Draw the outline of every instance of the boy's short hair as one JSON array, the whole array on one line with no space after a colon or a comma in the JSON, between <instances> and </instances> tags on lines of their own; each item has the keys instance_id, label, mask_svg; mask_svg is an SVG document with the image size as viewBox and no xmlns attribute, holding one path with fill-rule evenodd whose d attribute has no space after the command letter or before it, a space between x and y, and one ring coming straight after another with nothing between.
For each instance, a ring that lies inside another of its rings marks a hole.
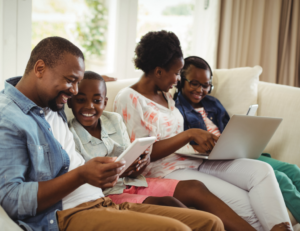
<instances>
[{"instance_id":1,"label":"boy's short hair","mask_svg":"<svg viewBox=\"0 0 300 231\"><path fill-rule=\"evenodd\" d=\"M92 71L85 71L84 76L83 80L84 79L91 79L100 80L98 81L103 82L105 91L105 97L107 92L106 84L102 76Z\"/></svg>"}]
</instances>

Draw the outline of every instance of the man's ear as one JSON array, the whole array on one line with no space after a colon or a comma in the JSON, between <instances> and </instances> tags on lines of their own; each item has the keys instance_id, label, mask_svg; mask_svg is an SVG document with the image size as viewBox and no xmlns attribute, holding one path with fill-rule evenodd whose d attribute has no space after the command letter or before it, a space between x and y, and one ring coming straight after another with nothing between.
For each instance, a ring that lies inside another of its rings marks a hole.
<instances>
[{"instance_id":1,"label":"man's ear","mask_svg":"<svg viewBox=\"0 0 300 231\"><path fill-rule=\"evenodd\" d=\"M67 103L68 107L71 108L72 108L72 98L68 98Z\"/></svg>"},{"instance_id":2,"label":"man's ear","mask_svg":"<svg viewBox=\"0 0 300 231\"><path fill-rule=\"evenodd\" d=\"M108 100L108 97L105 97L104 106L104 110L106 108Z\"/></svg>"},{"instance_id":3,"label":"man's ear","mask_svg":"<svg viewBox=\"0 0 300 231\"><path fill-rule=\"evenodd\" d=\"M45 71L46 67L46 66L43 60L39 59L35 64L33 70L35 75L39 78L41 78L43 75Z\"/></svg>"}]
</instances>

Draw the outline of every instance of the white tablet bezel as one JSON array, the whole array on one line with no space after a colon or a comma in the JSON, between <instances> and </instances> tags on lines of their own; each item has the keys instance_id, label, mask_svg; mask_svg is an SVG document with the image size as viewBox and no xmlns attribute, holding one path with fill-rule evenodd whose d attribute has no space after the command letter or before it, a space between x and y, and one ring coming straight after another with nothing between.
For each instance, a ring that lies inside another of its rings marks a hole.
<instances>
[{"instance_id":1,"label":"white tablet bezel","mask_svg":"<svg viewBox=\"0 0 300 231\"><path fill-rule=\"evenodd\" d=\"M157 137L151 136L153 137L149 137L139 138L135 139L134 142L129 145L120 155L116 160L117 161L121 161L119 160L124 159L126 162L125 167L120 174L121 175L137 158L151 145L155 142L156 138Z\"/></svg>"}]
</instances>

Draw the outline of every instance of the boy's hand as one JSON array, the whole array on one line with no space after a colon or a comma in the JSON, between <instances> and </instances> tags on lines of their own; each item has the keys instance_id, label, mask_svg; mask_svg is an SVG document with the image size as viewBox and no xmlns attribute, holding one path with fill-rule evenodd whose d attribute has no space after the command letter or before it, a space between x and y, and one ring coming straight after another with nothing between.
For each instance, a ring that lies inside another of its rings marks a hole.
<instances>
[{"instance_id":1,"label":"boy's hand","mask_svg":"<svg viewBox=\"0 0 300 231\"><path fill-rule=\"evenodd\" d=\"M136 159L133 163L120 177L124 177L129 176L134 178L141 174L146 167L150 162L150 155L149 151L145 151L144 153L140 155L140 157Z\"/></svg>"},{"instance_id":2,"label":"boy's hand","mask_svg":"<svg viewBox=\"0 0 300 231\"><path fill-rule=\"evenodd\" d=\"M88 183L94 186L104 189L113 187L116 183L119 177L119 173L122 171L125 166L125 162L126 161L122 160L118 162L114 162L116 159L116 157L113 158L109 157L96 157L86 162L85 165L84 165L77 168L79 172L79 179L83 181L83 183Z\"/></svg>"},{"instance_id":3,"label":"boy's hand","mask_svg":"<svg viewBox=\"0 0 300 231\"><path fill-rule=\"evenodd\" d=\"M103 78L105 82L114 81L118 80L116 79L118 78L110 77L105 75L101 75Z\"/></svg>"}]
</instances>

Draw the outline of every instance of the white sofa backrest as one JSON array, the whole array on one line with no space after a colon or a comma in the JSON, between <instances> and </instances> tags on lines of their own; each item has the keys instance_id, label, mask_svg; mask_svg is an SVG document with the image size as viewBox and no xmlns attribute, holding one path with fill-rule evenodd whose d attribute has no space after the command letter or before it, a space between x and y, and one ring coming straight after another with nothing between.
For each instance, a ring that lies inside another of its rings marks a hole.
<instances>
[{"instance_id":1,"label":"white sofa backrest","mask_svg":"<svg viewBox=\"0 0 300 231\"><path fill-rule=\"evenodd\" d=\"M258 87L258 105L259 103L258 114L259 116L263 116L278 117L283 118L282 122L264 151L269 153L276 159L294 164L297 164L300 168L300 122L299 118L300 114L300 88L293 87L282 85L270 83L263 82L259 82Z\"/></svg>"},{"instance_id":2,"label":"white sofa backrest","mask_svg":"<svg viewBox=\"0 0 300 231\"><path fill-rule=\"evenodd\" d=\"M298 120L300 113L300 89L295 87L290 87L282 85L262 82L258 81L259 76L262 71L261 67L256 66L254 67L239 68L224 70L215 70L213 83L215 86L212 95L218 98L231 116L234 114L245 114L248 108L251 104L258 103L259 107L257 113L258 116L282 117L283 121L264 151L269 153L275 158L279 160L295 164L300 165L300 123ZM122 88L133 85L139 79L125 79L107 83L107 92L108 102L106 108L107 111L113 111L113 102L116 95ZM72 111L66 107L66 112L68 119L73 118Z\"/></svg>"}]
</instances>

